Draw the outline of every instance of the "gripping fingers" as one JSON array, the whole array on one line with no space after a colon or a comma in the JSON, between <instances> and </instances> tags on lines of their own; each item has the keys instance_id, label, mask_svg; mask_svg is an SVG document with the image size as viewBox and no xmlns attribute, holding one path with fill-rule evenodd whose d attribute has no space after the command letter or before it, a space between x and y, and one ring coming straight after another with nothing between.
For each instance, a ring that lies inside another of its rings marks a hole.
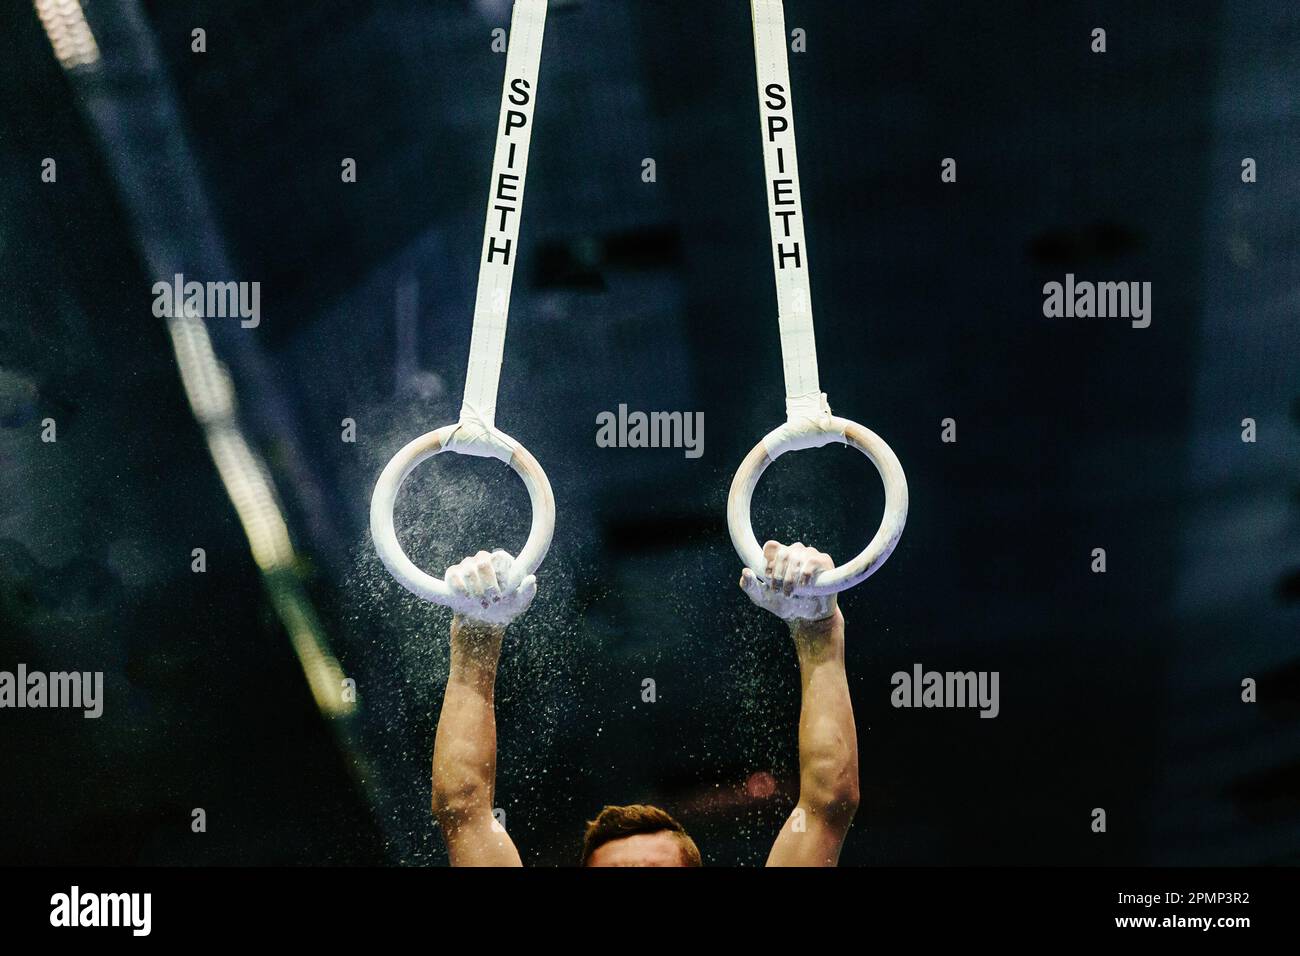
<instances>
[{"instance_id":1,"label":"gripping fingers","mask_svg":"<svg viewBox=\"0 0 1300 956\"><path fill-rule=\"evenodd\" d=\"M484 551L479 551L474 558L476 573L482 587L482 594L480 600L481 606L486 607L501 600L501 588L491 555Z\"/></svg>"},{"instance_id":2,"label":"gripping fingers","mask_svg":"<svg viewBox=\"0 0 1300 956\"><path fill-rule=\"evenodd\" d=\"M783 591L786 596L791 596L795 587L803 582L806 564L806 550L791 548L793 553L789 561L784 581Z\"/></svg>"},{"instance_id":3,"label":"gripping fingers","mask_svg":"<svg viewBox=\"0 0 1300 956\"><path fill-rule=\"evenodd\" d=\"M514 558L502 549L490 553L481 551L448 568L444 579L456 598L453 609L467 617L487 624L503 626L507 625L528 608L538 588L535 575L528 575L517 587L507 591L510 573L514 567Z\"/></svg>"},{"instance_id":4,"label":"gripping fingers","mask_svg":"<svg viewBox=\"0 0 1300 956\"><path fill-rule=\"evenodd\" d=\"M775 569L775 565L782 547L779 542L770 540L764 544L763 553L765 561L764 576L765 580L770 584L773 579Z\"/></svg>"},{"instance_id":5,"label":"gripping fingers","mask_svg":"<svg viewBox=\"0 0 1300 956\"><path fill-rule=\"evenodd\" d=\"M797 587L809 583L813 574L820 566L820 561L823 556L816 550L799 542L786 546L778 545L773 565L772 577L769 583L772 588L790 598Z\"/></svg>"},{"instance_id":6,"label":"gripping fingers","mask_svg":"<svg viewBox=\"0 0 1300 956\"><path fill-rule=\"evenodd\" d=\"M834 613L836 605L834 596L794 596L793 591L800 586L810 583L820 571L833 567L833 563L828 555L797 542L787 547L775 542L768 542L764 549L766 574L762 579L750 568L744 568L738 584L753 603L787 621L810 621L821 620Z\"/></svg>"},{"instance_id":7,"label":"gripping fingers","mask_svg":"<svg viewBox=\"0 0 1300 956\"><path fill-rule=\"evenodd\" d=\"M461 563L460 568L466 584L466 592L469 598L477 602L482 602L483 596L483 583L478 572L477 562L472 558L467 558Z\"/></svg>"},{"instance_id":8,"label":"gripping fingers","mask_svg":"<svg viewBox=\"0 0 1300 956\"><path fill-rule=\"evenodd\" d=\"M491 563L503 600L506 596L505 590L514 562L512 556L501 548L492 552L490 556ZM517 592L522 593L522 581Z\"/></svg>"},{"instance_id":9,"label":"gripping fingers","mask_svg":"<svg viewBox=\"0 0 1300 956\"><path fill-rule=\"evenodd\" d=\"M797 541L793 546L779 548L774 563L774 570L770 585L774 590L782 591L788 595L792 589L793 583L790 578L791 561L802 547Z\"/></svg>"},{"instance_id":10,"label":"gripping fingers","mask_svg":"<svg viewBox=\"0 0 1300 956\"><path fill-rule=\"evenodd\" d=\"M801 555L797 571L794 575L794 587L801 588L808 584L813 583L813 576L816 572L816 551L810 548Z\"/></svg>"},{"instance_id":11,"label":"gripping fingers","mask_svg":"<svg viewBox=\"0 0 1300 956\"><path fill-rule=\"evenodd\" d=\"M470 605L489 606L484 597L484 583L479 573L477 558L469 557L448 568L445 574L445 581L466 607Z\"/></svg>"},{"instance_id":12,"label":"gripping fingers","mask_svg":"<svg viewBox=\"0 0 1300 956\"><path fill-rule=\"evenodd\" d=\"M796 542L788 546L770 540L764 547L766 566L765 580L768 587L789 597L796 588L810 585L819 572L832 569L834 565L829 556L812 547Z\"/></svg>"},{"instance_id":13,"label":"gripping fingers","mask_svg":"<svg viewBox=\"0 0 1300 956\"><path fill-rule=\"evenodd\" d=\"M465 597L469 596L468 585L462 572L460 564L448 567L445 572L444 579L447 584L458 596Z\"/></svg>"}]
</instances>

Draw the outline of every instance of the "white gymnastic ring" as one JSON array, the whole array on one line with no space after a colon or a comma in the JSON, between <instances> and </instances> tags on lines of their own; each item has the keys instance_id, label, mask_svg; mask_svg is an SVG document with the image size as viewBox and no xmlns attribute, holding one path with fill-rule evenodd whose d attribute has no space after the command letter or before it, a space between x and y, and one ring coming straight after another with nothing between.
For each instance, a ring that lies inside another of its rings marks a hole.
<instances>
[{"instance_id":1,"label":"white gymnastic ring","mask_svg":"<svg viewBox=\"0 0 1300 956\"><path fill-rule=\"evenodd\" d=\"M908 509L908 493L905 475L897 457L885 441L869 429L849 420L832 416L823 432L827 442L835 441L857 448L871 460L880 474L885 490L884 514L877 532L865 549L849 561L828 571L819 572L809 586L795 588L794 595L826 595L846 590L870 576L889 557L901 537ZM781 454L798 446L793 444L784 425L770 433L745 458L735 475L729 494L727 511L728 527L733 545L742 562L761 579L765 579L766 563L762 549L753 532L750 515L752 495L760 477L771 462Z\"/></svg>"},{"instance_id":2,"label":"white gymnastic ring","mask_svg":"<svg viewBox=\"0 0 1300 956\"><path fill-rule=\"evenodd\" d=\"M373 542L381 561L397 581L414 594L433 603L451 605L452 591L444 581L421 570L408 558L397 538L394 525L394 507L400 487L411 472L425 460L446 450L446 443L461 425L452 424L428 433L410 442L395 454L378 479L371 499L370 524ZM498 437L514 449L508 464L519 475L528 491L532 510L531 528L526 543L515 558L502 590L512 590L541 565L553 537L555 518L555 503L549 480L536 459L523 447L503 433L495 432Z\"/></svg>"}]
</instances>

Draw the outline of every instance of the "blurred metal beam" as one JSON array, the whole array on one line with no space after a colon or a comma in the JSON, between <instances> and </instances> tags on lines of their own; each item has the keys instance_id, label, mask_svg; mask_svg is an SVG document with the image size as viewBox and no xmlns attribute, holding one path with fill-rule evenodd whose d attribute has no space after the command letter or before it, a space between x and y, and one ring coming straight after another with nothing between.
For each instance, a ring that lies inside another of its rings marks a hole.
<instances>
[{"instance_id":1,"label":"blurred metal beam","mask_svg":"<svg viewBox=\"0 0 1300 956\"><path fill-rule=\"evenodd\" d=\"M176 274L228 281L234 272L202 185L168 75L144 13L136 0L86 0L84 20L75 0L37 0L37 10L72 83L79 107L102 148L103 156L139 242L150 278L170 282ZM300 577L300 563L271 474L248 433L235 396L241 391L254 395L260 430L284 452L293 482L307 502L324 500L298 446L296 423L252 332L232 320L210 322L177 304L166 319L184 389L224 486L239 517L270 600L289 637L317 706L332 728L349 767L368 796L374 782L352 726L355 699L343 693L344 676ZM330 534L330 523L320 514L318 533Z\"/></svg>"}]
</instances>

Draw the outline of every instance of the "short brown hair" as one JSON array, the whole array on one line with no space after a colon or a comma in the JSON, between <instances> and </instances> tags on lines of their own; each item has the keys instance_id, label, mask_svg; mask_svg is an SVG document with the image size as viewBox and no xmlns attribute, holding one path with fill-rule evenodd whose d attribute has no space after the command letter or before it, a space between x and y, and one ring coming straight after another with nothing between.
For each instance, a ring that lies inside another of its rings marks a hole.
<instances>
[{"instance_id":1,"label":"short brown hair","mask_svg":"<svg viewBox=\"0 0 1300 956\"><path fill-rule=\"evenodd\" d=\"M666 832L673 834L680 843L684 864L690 867L701 867L702 861L698 847L679 822L663 809L649 805L630 805L626 806L605 806L594 820L588 822L583 843L582 866L587 866L591 857L599 847L611 841L639 834Z\"/></svg>"}]
</instances>

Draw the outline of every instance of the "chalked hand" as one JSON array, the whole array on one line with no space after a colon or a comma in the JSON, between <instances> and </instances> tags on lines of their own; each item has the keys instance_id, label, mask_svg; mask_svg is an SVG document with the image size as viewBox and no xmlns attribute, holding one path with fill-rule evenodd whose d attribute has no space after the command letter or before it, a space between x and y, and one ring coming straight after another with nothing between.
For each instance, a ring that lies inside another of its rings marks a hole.
<instances>
[{"instance_id":1,"label":"chalked hand","mask_svg":"<svg viewBox=\"0 0 1300 956\"><path fill-rule=\"evenodd\" d=\"M762 580L751 568L744 568L739 585L753 603L788 622L822 620L834 614L837 608L836 595L814 596L800 596L793 593L797 587L810 585L817 572L833 569L834 563L829 555L797 542L789 546L768 540L762 549L765 562Z\"/></svg>"},{"instance_id":2,"label":"chalked hand","mask_svg":"<svg viewBox=\"0 0 1300 956\"><path fill-rule=\"evenodd\" d=\"M456 614L482 623L505 626L528 608L536 593L536 577L531 574L525 577L515 589L508 589L506 583L514 558L502 549L490 553L483 550L446 569L445 580L452 592L450 605Z\"/></svg>"}]
</instances>

